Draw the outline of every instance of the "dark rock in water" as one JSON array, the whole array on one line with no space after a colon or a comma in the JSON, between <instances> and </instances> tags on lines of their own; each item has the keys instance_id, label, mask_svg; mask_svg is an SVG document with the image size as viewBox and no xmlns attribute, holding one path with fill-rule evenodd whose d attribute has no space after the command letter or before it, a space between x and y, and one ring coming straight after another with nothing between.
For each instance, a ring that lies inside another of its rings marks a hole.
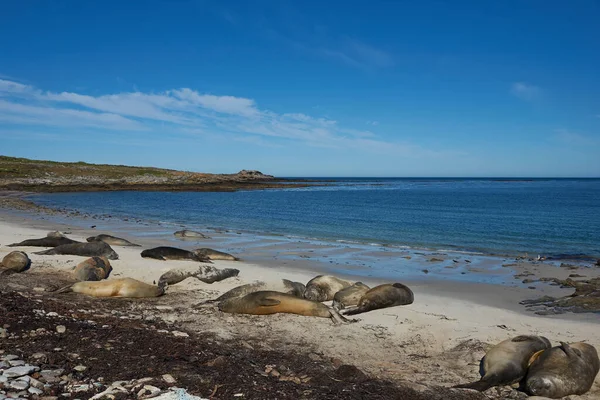
<instances>
[{"instance_id":1,"label":"dark rock in water","mask_svg":"<svg viewBox=\"0 0 600 400\"><path fill-rule=\"evenodd\" d=\"M598 259L595 264L595 265L600 267L600 259Z\"/></svg>"},{"instance_id":2,"label":"dark rock in water","mask_svg":"<svg viewBox=\"0 0 600 400\"><path fill-rule=\"evenodd\" d=\"M574 270L579 268L578 266L571 264L565 263L561 263L560 266L562 268L566 268Z\"/></svg>"},{"instance_id":3,"label":"dark rock in water","mask_svg":"<svg viewBox=\"0 0 600 400\"><path fill-rule=\"evenodd\" d=\"M570 273L569 278L578 278L585 277L584 275L576 274L571 274Z\"/></svg>"},{"instance_id":4,"label":"dark rock in water","mask_svg":"<svg viewBox=\"0 0 600 400\"><path fill-rule=\"evenodd\" d=\"M554 298L546 296L536 300L526 300L519 303L527 307L536 306L544 306L548 309L535 311L536 313L541 315L558 314L566 312L573 312L580 313L589 312L600 313L600 278L595 278L587 280L577 281L569 278L563 281L555 278L548 278L549 281L553 280L565 287L575 288L575 292L569 296L558 298Z\"/></svg>"}]
</instances>

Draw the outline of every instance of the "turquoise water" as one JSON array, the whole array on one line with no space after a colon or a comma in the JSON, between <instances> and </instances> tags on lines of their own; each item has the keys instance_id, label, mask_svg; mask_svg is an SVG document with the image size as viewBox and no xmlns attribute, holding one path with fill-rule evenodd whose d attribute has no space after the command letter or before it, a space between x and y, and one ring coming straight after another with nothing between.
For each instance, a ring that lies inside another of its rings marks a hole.
<instances>
[{"instance_id":1,"label":"turquoise water","mask_svg":"<svg viewBox=\"0 0 600 400\"><path fill-rule=\"evenodd\" d=\"M386 245L419 249L467 251L501 255L538 254L560 258L600 258L600 179L375 179L347 179L327 178L327 186L240 192L111 192L44 194L32 196L33 201L46 205L74 209L84 212L123 218L137 218L195 228L217 227L266 234L290 235L304 238Z\"/></svg>"}]
</instances>

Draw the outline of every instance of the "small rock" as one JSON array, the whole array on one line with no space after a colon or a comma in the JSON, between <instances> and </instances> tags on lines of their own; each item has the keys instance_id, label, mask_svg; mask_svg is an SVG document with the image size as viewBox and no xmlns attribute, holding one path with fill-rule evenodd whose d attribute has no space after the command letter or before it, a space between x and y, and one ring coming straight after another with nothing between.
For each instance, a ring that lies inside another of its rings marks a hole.
<instances>
[{"instance_id":1,"label":"small rock","mask_svg":"<svg viewBox=\"0 0 600 400\"><path fill-rule=\"evenodd\" d=\"M161 376L163 380L164 381L169 384L174 384L176 383L176 379L171 375L169 374L165 374Z\"/></svg>"},{"instance_id":2,"label":"small rock","mask_svg":"<svg viewBox=\"0 0 600 400\"><path fill-rule=\"evenodd\" d=\"M21 366L25 365L25 362L22 360L10 360L12 361L8 361L9 365L14 367L15 366Z\"/></svg>"},{"instance_id":3,"label":"small rock","mask_svg":"<svg viewBox=\"0 0 600 400\"><path fill-rule=\"evenodd\" d=\"M16 390L26 390L28 389L30 385L26 382L21 380L14 380L9 383L9 387Z\"/></svg>"},{"instance_id":4,"label":"small rock","mask_svg":"<svg viewBox=\"0 0 600 400\"><path fill-rule=\"evenodd\" d=\"M19 366L10 368L4 371L3 374L6 378L15 378L30 374L38 370L39 370L39 368L34 366L26 365L24 366Z\"/></svg>"},{"instance_id":5,"label":"small rock","mask_svg":"<svg viewBox=\"0 0 600 400\"><path fill-rule=\"evenodd\" d=\"M37 389L39 388L29 387L28 392L31 394L38 395L42 395L44 393L43 390Z\"/></svg>"},{"instance_id":6,"label":"small rock","mask_svg":"<svg viewBox=\"0 0 600 400\"><path fill-rule=\"evenodd\" d=\"M44 388L44 384L38 380L33 378L30 378L29 384L31 385L29 386L37 389L42 389Z\"/></svg>"},{"instance_id":7,"label":"small rock","mask_svg":"<svg viewBox=\"0 0 600 400\"><path fill-rule=\"evenodd\" d=\"M79 366L74 367L74 370L78 372L82 372L86 370L87 368L88 367L81 365L77 365Z\"/></svg>"},{"instance_id":8,"label":"small rock","mask_svg":"<svg viewBox=\"0 0 600 400\"><path fill-rule=\"evenodd\" d=\"M66 332L66 327L63 325L60 325L56 326L56 331L61 334L65 332Z\"/></svg>"},{"instance_id":9,"label":"small rock","mask_svg":"<svg viewBox=\"0 0 600 400\"><path fill-rule=\"evenodd\" d=\"M51 317L58 317L59 315L58 313L54 312L50 312L46 314L46 316Z\"/></svg>"},{"instance_id":10,"label":"small rock","mask_svg":"<svg viewBox=\"0 0 600 400\"><path fill-rule=\"evenodd\" d=\"M4 361L10 361L19 359L19 356L11 354L9 354L2 357L3 362Z\"/></svg>"},{"instance_id":11,"label":"small rock","mask_svg":"<svg viewBox=\"0 0 600 400\"><path fill-rule=\"evenodd\" d=\"M188 334L184 332L176 331L172 331L172 334L177 337L189 337L189 334Z\"/></svg>"}]
</instances>

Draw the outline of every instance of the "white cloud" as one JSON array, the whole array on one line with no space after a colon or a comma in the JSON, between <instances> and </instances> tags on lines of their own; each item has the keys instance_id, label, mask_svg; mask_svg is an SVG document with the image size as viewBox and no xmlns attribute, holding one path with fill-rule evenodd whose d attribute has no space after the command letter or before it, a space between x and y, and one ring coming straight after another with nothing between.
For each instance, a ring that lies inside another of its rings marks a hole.
<instances>
[{"instance_id":1,"label":"white cloud","mask_svg":"<svg viewBox=\"0 0 600 400\"><path fill-rule=\"evenodd\" d=\"M511 85L510 93L519 98L523 100L530 101L537 99L541 94L541 89L536 86L522 82L516 82Z\"/></svg>"}]
</instances>

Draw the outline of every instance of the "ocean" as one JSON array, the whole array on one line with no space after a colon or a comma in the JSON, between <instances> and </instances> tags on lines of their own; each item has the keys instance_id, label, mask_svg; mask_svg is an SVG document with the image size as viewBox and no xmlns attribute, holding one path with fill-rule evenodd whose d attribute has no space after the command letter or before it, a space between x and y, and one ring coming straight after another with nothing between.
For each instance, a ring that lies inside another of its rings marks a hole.
<instances>
[{"instance_id":1,"label":"ocean","mask_svg":"<svg viewBox=\"0 0 600 400\"><path fill-rule=\"evenodd\" d=\"M43 205L73 209L86 213L110 215L119 218L134 218L193 229L220 228L264 235L273 235L324 241L439 251L469 252L493 255L514 256L525 254L559 258L600 259L600 179L560 179L344 178L310 178L324 185L296 188L230 192L111 192L40 194L31 196L32 200Z\"/></svg>"}]
</instances>

